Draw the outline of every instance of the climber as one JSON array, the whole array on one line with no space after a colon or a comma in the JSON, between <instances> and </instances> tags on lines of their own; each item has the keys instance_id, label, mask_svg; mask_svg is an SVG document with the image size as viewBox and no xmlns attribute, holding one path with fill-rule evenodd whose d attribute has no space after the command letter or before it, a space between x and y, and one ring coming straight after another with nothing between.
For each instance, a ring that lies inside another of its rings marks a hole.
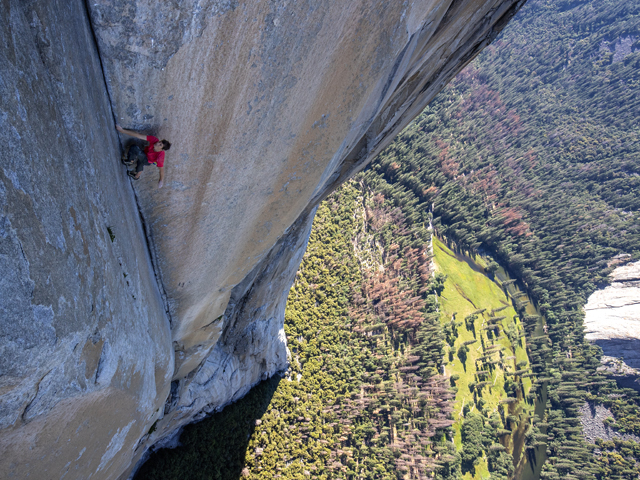
<instances>
[{"instance_id":1,"label":"climber","mask_svg":"<svg viewBox=\"0 0 640 480\"><path fill-rule=\"evenodd\" d=\"M140 178L144 166L155 165L159 168L160 177L159 179L158 188L162 188L164 176L164 167L165 151L170 149L171 143L166 140L160 140L156 137L151 135L145 135L129 130L124 129L120 125L116 124L117 131L123 134L148 142L148 144L143 150L137 145L132 145L125 154L122 159L123 163L128 166L135 165L135 171L128 171L127 173L134 181Z\"/></svg>"}]
</instances>

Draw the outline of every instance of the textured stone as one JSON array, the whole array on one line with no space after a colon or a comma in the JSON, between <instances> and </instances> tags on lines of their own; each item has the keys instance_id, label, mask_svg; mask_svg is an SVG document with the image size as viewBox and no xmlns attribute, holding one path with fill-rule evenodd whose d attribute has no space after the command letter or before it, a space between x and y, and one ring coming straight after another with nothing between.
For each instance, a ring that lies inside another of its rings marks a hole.
<instances>
[{"instance_id":1,"label":"textured stone","mask_svg":"<svg viewBox=\"0 0 640 480\"><path fill-rule=\"evenodd\" d=\"M640 262L634 262L616 268L611 275L611 284L605 288L594 292L589 298L585 308L585 317L586 339L595 343L601 347L605 355L612 357L623 358L625 363L633 369L640 370Z\"/></svg>"},{"instance_id":2,"label":"textured stone","mask_svg":"<svg viewBox=\"0 0 640 480\"><path fill-rule=\"evenodd\" d=\"M3 146L0 165L0 452L0 478L60 478L68 472L67 478L114 478L130 465L137 442L159 416L167 396L174 363L168 318L155 281L134 198L118 163L119 149L98 56L83 3L62 1L32 2L15 0L1 3L0 96L0 142ZM108 229L116 236L112 242Z\"/></svg>"},{"instance_id":3,"label":"textured stone","mask_svg":"<svg viewBox=\"0 0 640 480\"><path fill-rule=\"evenodd\" d=\"M148 0L40 1L7 0L0 8L6 21L0 28L4 47L0 52L0 134L4 144L0 174L0 333L0 443L3 447L0 471L2 478L126 478L147 447L172 437L181 426L242 396L253 384L287 366L287 355L282 323L287 294L303 252L317 203L377 155L467 62L494 38L524 0L288 1L185 0L177 3ZM157 172L147 168L133 195L121 164L110 107L123 127L147 131L169 139L175 145L167 155L165 188L156 189Z\"/></svg>"},{"instance_id":4,"label":"textured stone","mask_svg":"<svg viewBox=\"0 0 640 480\"><path fill-rule=\"evenodd\" d=\"M380 0L300 2L197 3L161 4L151 1L96 0L88 4L116 117L125 128L149 130L174 142L167 156L165 189L156 190L157 173L148 171L136 186L150 234L155 263L169 302L176 355L175 379L182 419L187 420L185 407L209 405L209 390L190 384L207 385L198 369L224 360L237 369L233 356L220 357L224 345L216 346L222 332L234 330L235 317L224 315L231 297L239 298L238 289L254 292L267 287L279 300L290 284L247 285L246 278L253 270L266 268L271 251L291 234L291 225L304 221L322 198L375 157L470 59L489 43L523 2L498 0L412 1L392 3ZM271 312L283 309L266 296L264 305L256 305L256 321L271 322ZM159 45L164 38L180 39L180 49L168 49ZM175 425L158 424L157 438L174 431ZM305 240L301 238L289 255L299 256ZM257 372L246 380L256 382L263 376ZM236 339L226 336L223 345L234 344ZM232 384L215 389L234 392ZM268 341L256 350L268 349ZM265 363L285 365L282 360Z\"/></svg>"},{"instance_id":5,"label":"textured stone","mask_svg":"<svg viewBox=\"0 0 640 480\"><path fill-rule=\"evenodd\" d=\"M622 388L630 388L634 389L640 393L640 370L629 366L625 362L621 357L613 357L605 355L602 355L601 360L601 366L597 369L616 380L617 384Z\"/></svg>"},{"instance_id":6,"label":"textured stone","mask_svg":"<svg viewBox=\"0 0 640 480\"><path fill-rule=\"evenodd\" d=\"M614 418L613 412L601 405L594 404L590 402L586 402L580 409L580 419L585 438L590 443L595 444L597 439L610 440L617 438L626 441L631 441L640 442L640 437L632 434L622 434L603 422L608 418Z\"/></svg>"}]
</instances>

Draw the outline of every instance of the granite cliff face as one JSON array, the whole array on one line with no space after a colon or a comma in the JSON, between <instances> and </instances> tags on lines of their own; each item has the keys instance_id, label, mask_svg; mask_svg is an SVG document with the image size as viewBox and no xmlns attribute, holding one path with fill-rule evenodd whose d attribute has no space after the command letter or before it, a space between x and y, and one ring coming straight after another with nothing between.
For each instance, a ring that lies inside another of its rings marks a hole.
<instances>
[{"instance_id":1,"label":"granite cliff face","mask_svg":"<svg viewBox=\"0 0 640 480\"><path fill-rule=\"evenodd\" d=\"M602 368L610 373L622 385L640 391L640 262L634 262L616 268L611 275L611 284L604 289L594 292L589 298L585 308L585 317L586 339L600 346L603 351Z\"/></svg>"},{"instance_id":2,"label":"granite cliff face","mask_svg":"<svg viewBox=\"0 0 640 480\"><path fill-rule=\"evenodd\" d=\"M0 93L0 141L3 145L0 168L0 452L0 478L116 478L129 467L139 441L163 411L174 369L172 341L167 314L158 289L133 193L118 163L118 147L99 60L83 3L62 1L38 2L9 1L1 4Z\"/></svg>"},{"instance_id":3,"label":"granite cliff face","mask_svg":"<svg viewBox=\"0 0 640 480\"><path fill-rule=\"evenodd\" d=\"M302 255L316 205L347 178L365 166L508 21L524 0L468 0L316 2L210 0L174 2L107 0L80 2L10 0L0 6L3 16L0 73L0 132L4 145L0 175L0 329L0 437L3 478L126 478L148 447L173 435L181 426L244 395L253 384L287 366L287 353L282 324L286 296ZM151 132L174 143L167 156L165 188L157 190L157 172L148 168L132 192L119 161L121 144L115 134L113 116L123 127Z\"/></svg>"}]
</instances>

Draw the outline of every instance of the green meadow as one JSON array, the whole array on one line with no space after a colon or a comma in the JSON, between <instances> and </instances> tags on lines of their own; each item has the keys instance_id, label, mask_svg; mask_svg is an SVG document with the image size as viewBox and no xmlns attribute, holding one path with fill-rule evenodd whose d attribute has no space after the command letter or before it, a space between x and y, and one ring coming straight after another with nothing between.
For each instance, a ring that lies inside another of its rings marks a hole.
<instances>
[{"instance_id":1,"label":"green meadow","mask_svg":"<svg viewBox=\"0 0 640 480\"><path fill-rule=\"evenodd\" d=\"M513 375L513 372L527 370L529 366L522 326L509 298L500 285L483 272L487 262L479 256L474 260L464 255L455 253L438 239L434 238L433 243L436 268L447 276L444 289L439 299L442 325L447 335L447 343L445 351L445 375L451 376L457 388L454 412L454 439L457 449L462 449L461 427L466 413L481 413L488 418L494 413L500 413L505 429L513 432L501 436L501 442L510 453L514 453L513 446L526 429L532 408L523 401L531 386L530 378ZM490 478L486 458L476 465L474 476L469 471L463 476L467 479L481 479ZM469 349L459 356L460 349L465 349ZM477 386L481 381L485 386Z\"/></svg>"}]
</instances>

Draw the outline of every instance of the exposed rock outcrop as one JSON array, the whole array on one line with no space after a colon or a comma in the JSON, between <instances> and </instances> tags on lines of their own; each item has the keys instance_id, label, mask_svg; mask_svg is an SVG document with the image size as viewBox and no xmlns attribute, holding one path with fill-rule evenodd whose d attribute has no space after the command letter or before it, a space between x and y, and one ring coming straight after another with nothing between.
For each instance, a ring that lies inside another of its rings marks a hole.
<instances>
[{"instance_id":1,"label":"exposed rock outcrop","mask_svg":"<svg viewBox=\"0 0 640 480\"><path fill-rule=\"evenodd\" d=\"M611 284L604 289L594 292L589 298L585 308L585 317L586 339L598 345L602 348L604 355L601 369L606 370L624 386L640 391L640 262L634 262L616 268L611 275Z\"/></svg>"},{"instance_id":2,"label":"exposed rock outcrop","mask_svg":"<svg viewBox=\"0 0 640 480\"><path fill-rule=\"evenodd\" d=\"M0 312L0 399L0 443L5 453L0 460L1 476L21 478L125 478L146 448L192 420L243 395L254 383L287 365L282 319L287 292L299 263L317 203L379 153L407 123L417 115L451 77L492 40L524 0L462 0L387 2L379 0L304 2L277 1L244 3L234 0L159 2L155 0L29 1L8 0L0 8L6 21L0 28L4 47L0 52L0 134L5 145L0 172ZM119 161L120 147L113 129L112 111L124 127L150 131L175 143L167 157L165 189L156 189L156 172L146 170L134 197Z\"/></svg>"},{"instance_id":3,"label":"exposed rock outcrop","mask_svg":"<svg viewBox=\"0 0 640 480\"><path fill-rule=\"evenodd\" d=\"M585 438L590 443L596 443L596 439L609 440L616 438L627 441L631 441L640 442L640 438L632 434L620 433L610 426L604 423L607 418L613 419L613 413L608 409L602 405L597 405L586 401L580 409L580 419Z\"/></svg>"}]
</instances>

